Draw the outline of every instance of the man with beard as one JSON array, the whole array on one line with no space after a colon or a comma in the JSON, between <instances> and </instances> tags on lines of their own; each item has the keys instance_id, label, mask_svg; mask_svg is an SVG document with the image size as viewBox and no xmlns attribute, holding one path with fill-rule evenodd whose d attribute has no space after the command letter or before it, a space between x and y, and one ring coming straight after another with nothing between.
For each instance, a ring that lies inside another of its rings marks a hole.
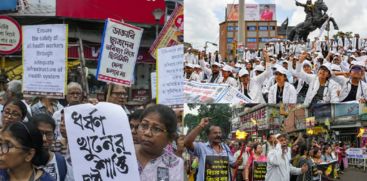
<instances>
[{"instance_id":1,"label":"man with beard","mask_svg":"<svg viewBox=\"0 0 367 181\"><path fill-rule=\"evenodd\" d=\"M280 135L276 135L277 141L275 148L273 150L269 151L267 158L267 172L265 177L265 181L290 181L290 174L295 175L299 175L303 173L307 172L308 168L307 164L304 164L301 168L297 168L291 165L290 160L291 158L290 149L287 145L288 143L287 138L288 137L284 134Z\"/></svg>"},{"instance_id":2,"label":"man with beard","mask_svg":"<svg viewBox=\"0 0 367 181\"><path fill-rule=\"evenodd\" d=\"M208 160L208 156L211 157L216 156L214 157L222 158L222 160L224 156L227 161L228 159L228 177L230 177L230 167L234 168L241 164L243 160L241 158L235 161L229 147L224 143L222 141L222 134L221 127L212 125L206 130L206 133L208 138L208 142L204 143L200 142L194 142L195 138L200 134L203 129L209 125L209 120L212 119L207 117L201 119L199 125L192 129L192 131L185 136L184 144L191 154L198 157L199 161L199 167L197 176L195 180L204 180L204 176L205 170L206 160ZM227 179L230 180L230 178Z\"/></svg>"}]
</instances>

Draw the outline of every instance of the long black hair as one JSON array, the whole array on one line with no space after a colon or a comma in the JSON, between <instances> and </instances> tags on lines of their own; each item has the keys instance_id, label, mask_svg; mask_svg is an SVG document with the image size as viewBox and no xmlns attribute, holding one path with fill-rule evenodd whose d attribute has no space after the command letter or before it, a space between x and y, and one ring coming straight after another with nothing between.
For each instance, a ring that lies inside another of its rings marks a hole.
<instances>
[{"instance_id":1,"label":"long black hair","mask_svg":"<svg viewBox=\"0 0 367 181\"><path fill-rule=\"evenodd\" d=\"M4 127L5 128L1 130L2 133L7 132L9 132L13 138L14 137L25 149L35 149L35 154L33 158L32 159L32 164L38 167L47 164L49 158L49 154L43 147L43 138L41 133L33 123L27 122L13 122L15 123L11 123Z\"/></svg>"}]
</instances>

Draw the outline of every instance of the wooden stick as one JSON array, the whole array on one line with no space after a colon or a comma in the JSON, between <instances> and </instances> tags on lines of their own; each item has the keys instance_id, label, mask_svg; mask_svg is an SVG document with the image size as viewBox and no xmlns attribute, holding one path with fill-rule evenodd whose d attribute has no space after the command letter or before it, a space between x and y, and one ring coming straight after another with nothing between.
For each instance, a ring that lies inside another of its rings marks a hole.
<instances>
[{"instance_id":1,"label":"wooden stick","mask_svg":"<svg viewBox=\"0 0 367 181\"><path fill-rule=\"evenodd\" d=\"M112 87L112 83L111 82L108 86L108 90L106 100L106 102L109 102L109 100L111 92Z\"/></svg>"}]
</instances>

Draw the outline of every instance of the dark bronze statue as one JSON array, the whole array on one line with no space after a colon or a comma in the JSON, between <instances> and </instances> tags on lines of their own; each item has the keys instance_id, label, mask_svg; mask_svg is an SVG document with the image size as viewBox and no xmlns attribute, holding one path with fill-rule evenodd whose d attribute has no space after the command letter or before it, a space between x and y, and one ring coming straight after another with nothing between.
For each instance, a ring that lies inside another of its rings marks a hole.
<instances>
[{"instance_id":1,"label":"dark bronze statue","mask_svg":"<svg viewBox=\"0 0 367 181\"><path fill-rule=\"evenodd\" d=\"M289 41L302 41L306 42L307 38L310 33L318 28L321 28L323 24L327 21L328 21L327 29L325 30L329 31L329 25L330 21L332 23L335 30L339 29L333 17L329 17L326 13L328 11L328 7L326 5L323 0L318 0L313 4L312 5L312 0L307 0L306 4L303 4L297 1L296 2L296 6L300 6L303 7L306 14L306 18L304 22L298 24L290 33L288 37Z\"/></svg>"}]
</instances>

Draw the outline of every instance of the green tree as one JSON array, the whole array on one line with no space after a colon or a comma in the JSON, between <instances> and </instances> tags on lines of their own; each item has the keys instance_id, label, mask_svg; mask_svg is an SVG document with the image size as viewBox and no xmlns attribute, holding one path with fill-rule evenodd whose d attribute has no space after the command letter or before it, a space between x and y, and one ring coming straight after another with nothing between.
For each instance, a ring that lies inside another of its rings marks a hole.
<instances>
[{"instance_id":1,"label":"green tree","mask_svg":"<svg viewBox=\"0 0 367 181\"><path fill-rule=\"evenodd\" d=\"M232 108L228 105L230 104L216 104L204 105L192 104L188 104L189 109L194 109L198 108L198 115L196 116L189 114L185 116L185 124L189 127L189 131L196 126L197 126L201 119L202 118L207 117L211 117L210 125L216 125L221 127L222 129L222 133L224 138L227 138L231 130L231 125L230 121L232 114ZM207 137L204 130L200 135L200 138L205 141L207 140ZM208 126L206 129L210 128Z\"/></svg>"}]
</instances>

